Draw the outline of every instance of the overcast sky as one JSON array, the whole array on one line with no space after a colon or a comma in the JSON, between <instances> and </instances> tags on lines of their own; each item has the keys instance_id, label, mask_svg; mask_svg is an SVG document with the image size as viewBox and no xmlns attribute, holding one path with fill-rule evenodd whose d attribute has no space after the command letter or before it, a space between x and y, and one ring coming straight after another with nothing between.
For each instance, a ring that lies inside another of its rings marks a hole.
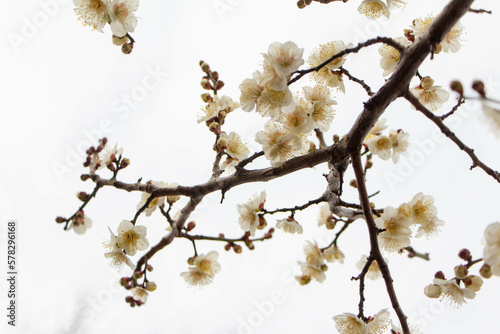
<instances>
[{"instance_id":1,"label":"overcast sky","mask_svg":"<svg viewBox=\"0 0 500 334\"><path fill-rule=\"evenodd\" d=\"M92 184L79 181L86 149L104 134L112 145L118 143L132 163L120 176L121 181L154 180L193 185L209 179L214 154L211 148L214 136L196 119L202 105L199 60L204 59L226 84L221 93L239 100L239 84L261 66L262 55L273 41L293 41L304 50L305 59L317 45L338 39L353 44L379 35L399 37L415 18L438 13L447 1L411 0L402 13L394 12L390 21L370 21L356 12L360 1L322 5L316 3L300 11L292 0L189 0L140 3L134 53L125 56L111 42L111 32L107 26L101 34L81 25L74 14L72 0L27 0L6 2L0 14L2 28L0 90L1 94L0 149L4 162L0 166L0 256L5 262L7 221L14 218L18 224L18 327L14 330L6 325L6 279L0 280L2 333L98 333L111 332L245 334L336 332L332 317L343 312L357 313L358 284L349 279L359 273L354 264L370 249L363 221L354 223L338 243L346 258L345 264L331 263L326 282L299 287L292 276L300 274L297 261L303 261L302 247L308 239L325 246L334 236L317 227L317 206L297 215L304 228L304 235L292 236L277 232L274 238L240 254L224 251L222 243L199 242L198 249L201 254L217 249L222 269L212 284L201 289L189 287L178 273L188 270L187 258L193 255L189 241L178 240L151 259L155 270L147 277L159 286L143 307L131 309L124 301L127 291L118 286L119 277L131 274L125 270L121 274L109 266L102 244L124 219L131 220L141 195L105 188L85 209L95 225L83 236L64 230L54 220L56 216L69 216L81 205L74 193L92 190ZM476 258L482 256L482 232L489 223L500 220L498 210L499 184L480 170L469 171L470 159L453 144L432 141L435 126L403 101L396 101L385 114L389 128L410 132L411 147L399 165L377 159L368 176L369 192L382 191L374 200L377 207L398 206L420 192L434 196L440 217L446 224L438 238L414 240L415 249L431 253L432 262L387 255L403 310L424 333L487 333L496 325L500 279L489 279L475 298L458 310L425 297L422 292L438 269L453 277L453 267L460 263L456 252L467 246ZM460 79L467 88L474 79L484 79L490 95L500 97L500 73L496 36L500 6L496 1L477 1L476 8L493 9L495 16L469 14L462 20L466 33L462 49L456 54L441 54L423 64L421 73L432 76L438 84L447 87L451 79ZM249 184L230 191L221 206L218 192L207 197L193 215L199 233L240 237L236 204L246 202L252 194L266 189L268 209L300 205L323 194L325 165L264 184ZM491 168L500 169L499 138L482 117L477 101L470 101L447 123ZM357 85L346 83L347 95L335 94L338 104L332 128L325 138L346 133L362 108L367 95ZM384 83L377 46L348 57L345 67L377 89ZM238 110L227 119L226 130L239 132L253 151L260 149L253 139L265 122L259 115ZM382 281L367 282L365 314L371 315L391 306ZM150 245L157 243L165 233L165 221L158 212L138 221L147 226ZM294 92L311 83L306 77L291 88ZM357 194L348 188L345 200L357 201ZM454 94L442 110L443 114L455 104ZM263 168L267 163L262 157L254 166Z\"/></svg>"}]
</instances>

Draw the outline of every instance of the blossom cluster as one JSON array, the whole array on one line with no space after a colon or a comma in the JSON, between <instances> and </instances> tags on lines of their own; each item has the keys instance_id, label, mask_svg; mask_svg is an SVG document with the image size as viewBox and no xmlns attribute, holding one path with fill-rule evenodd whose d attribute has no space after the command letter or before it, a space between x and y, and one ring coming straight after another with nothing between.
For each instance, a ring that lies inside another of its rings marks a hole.
<instances>
[{"instance_id":1,"label":"blossom cluster","mask_svg":"<svg viewBox=\"0 0 500 334\"><path fill-rule=\"evenodd\" d=\"M117 236L110 230L111 238L104 245L109 250L105 254L105 258L110 258L114 267L121 269L124 264L128 265L131 269L135 269L128 256L132 256L136 254L138 250L142 251L147 249L149 247L149 243L146 237L147 233L147 228L144 226L135 226L132 222L124 220L120 224L117 230L118 234Z\"/></svg>"},{"instance_id":2,"label":"blossom cluster","mask_svg":"<svg viewBox=\"0 0 500 334\"><path fill-rule=\"evenodd\" d=\"M94 30L102 32L105 25L109 23L113 36L112 40L115 45L122 46L123 53L131 53L133 46L133 41L131 42L129 33L134 32L137 24L137 18L135 14L138 8L139 0L73 0L73 3L76 8L74 10L79 19L85 26L89 26Z\"/></svg>"},{"instance_id":3,"label":"blossom cluster","mask_svg":"<svg viewBox=\"0 0 500 334\"><path fill-rule=\"evenodd\" d=\"M371 153L379 157L384 160L392 159L394 163L398 162L401 154L407 151L408 145L409 134L400 129L398 130L390 130L388 135L383 135L382 131L388 127L385 125L386 119L380 119L372 128L366 137L364 143Z\"/></svg>"},{"instance_id":4,"label":"blossom cluster","mask_svg":"<svg viewBox=\"0 0 500 334\"><path fill-rule=\"evenodd\" d=\"M218 252L214 251L210 251L207 255L201 254L189 259L188 262L191 266L188 272L181 273L181 275L190 285L199 286L210 284L213 281L214 275L220 271L221 267L217 260L218 258Z\"/></svg>"},{"instance_id":5,"label":"blossom cluster","mask_svg":"<svg viewBox=\"0 0 500 334\"><path fill-rule=\"evenodd\" d=\"M382 231L378 236L380 247L387 252L398 252L406 247L410 246L412 233L412 228L416 230L415 237L427 236L428 237L435 236L438 232L440 227L445 223L437 217L437 209L434 205L434 198L429 195L425 195L420 192L414 196L412 200L408 203L403 203L396 209L390 206L386 207L380 218L375 216L375 223Z\"/></svg>"},{"instance_id":6,"label":"blossom cluster","mask_svg":"<svg viewBox=\"0 0 500 334\"><path fill-rule=\"evenodd\" d=\"M344 259L344 255L336 245L332 245L324 249L319 248L316 242L313 243L308 241L304 248L304 253L306 257L306 262L298 262L302 271L302 275L294 278L302 285L307 285L313 278L319 282L323 282L326 277L325 272L328 268L324 261L331 263L336 261L343 263Z\"/></svg>"},{"instance_id":7,"label":"blossom cluster","mask_svg":"<svg viewBox=\"0 0 500 334\"><path fill-rule=\"evenodd\" d=\"M292 41L284 43L275 42L270 45L267 53L263 53L263 70L254 72L251 78L245 79L240 86L240 105L243 110L249 112L255 110L263 117L270 117L263 130L256 134L255 140L262 145L265 156L270 162L273 167L280 166L291 158L307 153L314 145L306 138L313 130L328 131L334 115L334 111L332 107L336 102L330 98L330 87L339 87L341 82L337 74L333 74L332 69L341 66L343 58L335 60L318 72L316 78L317 84L313 87L304 86L301 94L292 94L287 84L293 74L304 62L302 56L304 50L300 48ZM336 53L340 48L334 42L330 47L321 47L312 54L308 61L311 66L316 66Z\"/></svg>"}]
</instances>

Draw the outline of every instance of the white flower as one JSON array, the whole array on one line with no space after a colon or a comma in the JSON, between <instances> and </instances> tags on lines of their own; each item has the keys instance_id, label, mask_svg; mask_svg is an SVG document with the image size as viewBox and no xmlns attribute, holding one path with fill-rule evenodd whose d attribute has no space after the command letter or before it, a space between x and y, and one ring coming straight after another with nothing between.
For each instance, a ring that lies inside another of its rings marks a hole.
<instances>
[{"instance_id":1,"label":"white flower","mask_svg":"<svg viewBox=\"0 0 500 334\"><path fill-rule=\"evenodd\" d=\"M440 296L442 300L447 302L454 306L458 307L465 303L465 298L470 299L475 298L475 292L469 289L465 288L461 288L457 283L455 279L447 280L435 278L433 281L433 283L441 288L441 292Z\"/></svg>"},{"instance_id":2,"label":"white flower","mask_svg":"<svg viewBox=\"0 0 500 334\"><path fill-rule=\"evenodd\" d=\"M190 267L188 272L183 272L179 275L185 279L188 284L196 286L201 286L210 284L212 282L212 278L205 273L195 267Z\"/></svg>"},{"instance_id":3,"label":"white flower","mask_svg":"<svg viewBox=\"0 0 500 334\"><path fill-rule=\"evenodd\" d=\"M336 221L334 220L328 204L325 204L320 207L320 211L318 221L318 226L320 226L325 225L327 229L332 229L336 226Z\"/></svg>"},{"instance_id":4,"label":"white flower","mask_svg":"<svg viewBox=\"0 0 500 334\"><path fill-rule=\"evenodd\" d=\"M137 24L137 19L134 13L138 8L139 0L112 0L111 4L108 8L109 16L111 20L110 26L112 31L114 35L118 37L122 37L130 32L134 32L135 28Z\"/></svg>"},{"instance_id":5,"label":"white flower","mask_svg":"<svg viewBox=\"0 0 500 334\"><path fill-rule=\"evenodd\" d=\"M295 233L299 234L303 234L303 230L302 226L293 218L290 217L283 219L277 221L276 226L278 228L282 230L287 233L295 234Z\"/></svg>"},{"instance_id":6,"label":"white flower","mask_svg":"<svg viewBox=\"0 0 500 334\"><path fill-rule=\"evenodd\" d=\"M221 137L226 137L229 143L225 151L228 155L227 160L221 164L221 169L228 170L232 170L236 164L237 164L242 160L248 157L250 151L242 141L241 137L235 132L232 132L228 135L222 132Z\"/></svg>"},{"instance_id":7,"label":"white flower","mask_svg":"<svg viewBox=\"0 0 500 334\"><path fill-rule=\"evenodd\" d=\"M254 193L252 200L251 198L247 204L238 204L237 207L238 212L240 215L239 219L239 223L244 232L250 232L250 236L254 236L257 228L259 224L259 218L257 213L263 210L266 199L266 192L264 191L258 196Z\"/></svg>"},{"instance_id":8,"label":"white flower","mask_svg":"<svg viewBox=\"0 0 500 334\"><path fill-rule=\"evenodd\" d=\"M131 290L133 295L134 300L139 301L143 302L144 304L147 300L149 294L148 294L147 290L141 287L135 287Z\"/></svg>"},{"instance_id":9,"label":"white flower","mask_svg":"<svg viewBox=\"0 0 500 334\"><path fill-rule=\"evenodd\" d=\"M269 63L280 77L286 78L292 73L297 70L300 66L304 64L304 59L303 61L302 56L304 49L299 48L293 41L289 41L285 43L275 42L269 46L267 54L263 54L265 61Z\"/></svg>"},{"instance_id":10,"label":"white flower","mask_svg":"<svg viewBox=\"0 0 500 334\"><path fill-rule=\"evenodd\" d=\"M391 158L392 152L392 143L391 139L386 136L379 135L377 136L372 136L369 138L367 137L364 142L367 146L371 153L378 156L383 160L387 160Z\"/></svg>"},{"instance_id":11,"label":"white flower","mask_svg":"<svg viewBox=\"0 0 500 334\"><path fill-rule=\"evenodd\" d=\"M394 72L400 60L401 55L398 50L391 46L384 44L379 49L379 53L382 57L381 62L380 60L380 65L384 71L382 76L386 76ZM408 40L404 37L400 37L393 39L398 43L404 47L408 45Z\"/></svg>"},{"instance_id":12,"label":"white flower","mask_svg":"<svg viewBox=\"0 0 500 334\"><path fill-rule=\"evenodd\" d=\"M315 88L307 87L303 87L304 94L305 102L298 102L303 104L312 105L312 110L309 111L311 120L316 128L323 132L328 131L333 120L334 116L334 109L330 106L338 104L335 101L330 99L330 90L327 86L321 85L315 85ZM298 101L304 101L302 99Z\"/></svg>"},{"instance_id":13,"label":"white flower","mask_svg":"<svg viewBox=\"0 0 500 334\"><path fill-rule=\"evenodd\" d=\"M366 277L372 280L375 280L381 277L382 277L382 273L381 273L377 262L373 260L367 272ZM357 269L362 270L365 265L367 262L367 256L363 255L362 255L360 259L356 264ZM387 262L386 258L384 260Z\"/></svg>"},{"instance_id":14,"label":"white flower","mask_svg":"<svg viewBox=\"0 0 500 334\"><path fill-rule=\"evenodd\" d=\"M424 235L427 237L432 237L437 235L437 234L440 230L439 226L444 226L445 222L436 217L434 217L427 221L428 222L421 223L419 227L418 228L417 233L414 237L420 237Z\"/></svg>"},{"instance_id":15,"label":"white flower","mask_svg":"<svg viewBox=\"0 0 500 334\"><path fill-rule=\"evenodd\" d=\"M197 123L205 122L219 115L219 111L226 110L226 114L238 108L239 104L233 101L230 97L226 96L222 96L220 97L216 95L212 101L206 105L206 107L202 110L203 114L199 116Z\"/></svg>"},{"instance_id":16,"label":"white flower","mask_svg":"<svg viewBox=\"0 0 500 334\"><path fill-rule=\"evenodd\" d=\"M321 251L316 242L312 243L308 240L307 243L304 247L304 253L306 256L306 262L310 264L317 267L321 267L324 263L323 255Z\"/></svg>"},{"instance_id":17,"label":"white flower","mask_svg":"<svg viewBox=\"0 0 500 334\"><path fill-rule=\"evenodd\" d=\"M263 117L270 117L274 120L278 120L281 118L284 107L293 108L293 97L291 92L287 86L282 90L277 90L270 87L266 86L259 98L257 102L257 106L256 111Z\"/></svg>"},{"instance_id":18,"label":"white flower","mask_svg":"<svg viewBox=\"0 0 500 334\"><path fill-rule=\"evenodd\" d=\"M368 318L367 323L366 323L355 315L351 313L343 313L332 318L335 322L336 328L341 334L375 334L384 333L388 329L389 325L389 318L390 314L387 309L383 309L376 314L372 317Z\"/></svg>"},{"instance_id":19,"label":"white flower","mask_svg":"<svg viewBox=\"0 0 500 334\"><path fill-rule=\"evenodd\" d=\"M301 267L304 276L315 279L319 282L323 282L326 278L326 276L322 268L322 267L311 265L310 263L304 262L298 262Z\"/></svg>"},{"instance_id":20,"label":"white flower","mask_svg":"<svg viewBox=\"0 0 500 334\"><path fill-rule=\"evenodd\" d=\"M392 159L394 163L397 163L401 154L406 152L407 149L409 144L408 140L409 138L409 134L404 132L403 130L397 130L399 131L391 130L389 132L389 139L391 140L392 146Z\"/></svg>"},{"instance_id":21,"label":"white flower","mask_svg":"<svg viewBox=\"0 0 500 334\"><path fill-rule=\"evenodd\" d=\"M314 129L315 125L312 121L311 117L309 116L312 112L312 106L297 104L296 103L295 108L292 112L283 113L281 122L287 130L291 133L295 135L306 134L310 132Z\"/></svg>"},{"instance_id":22,"label":"white flower","mask_svg":"<svg viewBox=\"0 0 500 334\"><path fill-rule=\"evenodd\" d=\"M280 124L269 121L265 124L264 131L257 132L256 137L256 141L262 145L265 156L270 162L272 167L278 167L291 158L297 156L306 152L308 147L302 138L291 133Z\"/></svg>"},{"instance_id":23,"label":"white flower","mask_svg":"<svg viewBox=\"0 0 500 334\"><path fill-rule=\"evenodd\" d=\"M344 261L345 256L341 250L336 246L331 246L323 251L323 257L326 261L331 262L339 261L341 263L345 262Z\"/></svg>"},{"instance_id":24,"label":"white flower","mask_svg":"<svg viewBox=\"0 0 500 334\"><path fill-rule=\"evenodd\" d=\"M135 226L129 221L124 220L120 224L117 230L118 233L117 240L118 247L125 250L128 255L132 256L136 254L137 250L146 250L149 246L148 240L146 238L147 230L145 226Z\"/></svg>"},{"instance_id":25,"label":"white flower","mask_svg":"<svg viewBox=\"0 0 500 334\"><path fill-rule=\"evenodd\" d=\"M194 266L198 269L212 278L220 271L221 267L217 261L218 257L218 252L214 251L210 251L207 255L201 254L195 257Z\"/></svg>"},{"instance_id":26,"label":"white flower","mask_svg":"<svg viewBox=\"0 0 500 334\"><path fill-rule=\"evenodd\" d=\"M485 247L483 251L483 258L485 263L491 267L491 271L495 276L500 276L500 223L496 222L491 224L486 227L484 234L484 238L486 243Z\"/></svg>"},{"instance_id":27,"label":"white flower","mask_svg":"<svg viewBox=\"0 0 500 334\"><path fill-rule=\"evenodd\" d=\"M87 231L86 230L92 227L92 220L86 216L82 210L81 210L76 213L74 218L71 221L68 227L68 230L72 229L78 234L83 234Z\"/></svg>"},{"instance_id":28,"label":"white flower","mask_svg":"<svg viewBox=\"0 0 500 334\"><path fill-rule=\"evenodd\" d=\"M100 158L100 166L97 168L99 169L103 168L108 164L118 159L118 158L123 152L123 148L118 148L116 143L115 145L111 150L108 146L103 153L102 151L102 155Z\"/></svg>"},{"instance_id":29,"label":"white flower","mask_svg":"<svg viewBox=\"0 0 500 334\"><path fill-rule=\"evenodd\" d=\"M218 257L218 253L215 251L210 251L207 255L201 254L196 257L193 264L193 267L189 267L189 271L181 273L181 275L189 284L194 285L206 285L211 283L214 276L220 271L221 267L217 261Z\"/></svg>"},{"instance_id":30,"label":"white flower","mask_svg":"<svg viewBox=\"0 0 500 334\"><path fill-rule=\"evenodd\" d=\"M425 77L421 80L421 84L419 86L410 89L411 93L416 96L421 103L432 111L435 111L441 107L449 98L449 93L440 86L434 86L434 81L429 77Z\"/></svg>"},{"instance_id":31,"label":"white flower","mask_svg":"<svg viewBox=\"0 0 500 334\"><path fill-rule=\"evenodd\" d=\"M434 205L434 198L429 195L425 195L421 192L417 193L410 202L411 210L411 216L412 224L427 225L431 219L435 218L437 213L437 209Z\"/></svg>"},{"instance_id":32,"label":"white flower","mask_svg":"<svg viewBox=\"0 0 500 334\"><path fill-rule=\"evenodd\" d=\"M109 0L73 0L73 4L77 7L74 10L77 15L79 20L86 26L90 26L94 30L101 32L106 23L110 20L108 12Z\"/></svg>"},{"instance_id":33,"label":"white flower","mask_svg":"<svg viewBox=\"0 0 500 334\"><path fill-rule=\"evenodd\" d=\"M118 244L118 238L113 234L111 230L110 231L111 237L109 241L105 243L105 247L110 250L103 255L107 258L111 258L111 265L117 269L121 270L124 264L128 265L133 271L136 268L130 259L123 250Z\"/></svg>"},{"instance_id":34,"label":"white flower","mask_svg":"<svg viewBox=\"0 0 500 334\"><path fill-rule=\"evenodd\" d=\"M378 228L386 230L377 235L381 248L389 252L397 252L401 249L410 245L411 230L409 228L409 224L403 215L398 215L398 211L392 207L389 206L385 208L381 217L375 219L375 222Z\"/></svg>"},{"instance_id":35,"label":"white flower","mask_svg":"<svg viewBox=\"0 0 500 334\"><path fill-rule=\"evenodd\" d=\"M451 29L441 42L442 50L445 52L451 52L455 53L460 49L461 45L463 25L458 21ZM429 15L425 18L419 18L413 21L412 27L414 36L417 37L421 36L434 20L435 16Z\"/></svg>"},{"instance_id":36,"label":"white flower","mask_svg":"<svg viewBox=\"0 0 500 334\"><path fill-rule=\"evenodd\" d=\"M262 72L255 71L251 79L247 78L240 84L239 88L241 92L240 99L241 108L245 111L248 112L252 111L257 103L265 87L263 80Z\"/></svg>"},{"instance_id":37,"label":"white flower","mask_svg":"<svg viewBox=\"0 0 500 334\"><path fill-rule=\"evenodd\" d=\"M384 16L388 19L390 18L390 13L388 9L386 4L380 0L364 0L358 8L358 12L364 15L368 18L374 20Z\"/></svg>"},{"instance_id":38,"label":"white flower","mask_svg":"<svg viewBox=\"0 0 500 334\"><path fill-rule=\"evenodd\" d=\"M311 73L312 77L317 83L324 84L329 87L336 87L343 92L345 91L342 79L342 74L338 72L333 72L344 64L346 55L332 61L318 71ZM328 43L320 45L319 47L315 49L308 59L308 63L311 68L315 67L347 48L353 46L350 44L346 46L342 41L333 41Z\"/></svg>"}]
</instances>

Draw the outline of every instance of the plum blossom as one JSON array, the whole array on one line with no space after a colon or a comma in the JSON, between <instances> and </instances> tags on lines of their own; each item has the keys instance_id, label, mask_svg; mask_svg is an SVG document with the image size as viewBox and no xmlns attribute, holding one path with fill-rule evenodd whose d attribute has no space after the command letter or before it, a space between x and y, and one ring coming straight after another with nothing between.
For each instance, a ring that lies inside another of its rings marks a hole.
<instances>
[{"instance_id":1,"label":"plum blossom","mask_svg":"<svg viewBox=\"0 0 500 334\"><path fill-rule=\"evenodd\" d=\"M228 144L225 152L228 156L225 161L221 165L221 169L228 170L230 171L234 169L234 166L238 164L242 160L248 157L250 151L243 142L240 136L236 132L232 132L228 135L225 133L221 133L221 138L223 137L228 140Z\"/></svg>"},{"instance_id":2,"label":"plum blossom","mask_svg":"<svg viewBox=\"0 0 500 334\"><path fill-rule=\"evenodd\" d=\"M366 323L355 315L351 313L344 313L340 315L333 317L337 331L342 334L375 334L384 333L389 327L389 318L390 314L387 309L383 309L376 314L372 317L369 317Z\"/></svg>"},{"instance_id":3,"label":"plum blossom","mask_svg":"<svg viewBox=\"0 0 500 334\"><path fill-rule=\"evenodd\" d=\"M266 193L264 190L258 197L255 193L253 197L250 201L245 204L237 204L237 210L240 215L239 218L239 223L244 232L249 232L251 236L254 236L260 222L258 214L264 207L266 199Z\"/></svg>"},{"instance_id":4,"label":"plum blossom","mask_svg":"<svg viewBox=\"0 0 500 334\"><path fill-rule=\"evenodd\" d=\"M117 230L118 234L117 239L117 246L125 250L126 254L132 256L136 254L137 250L141 251L147 249L149 246L148 240L146 239L147 229L145 226L135 226L129 221L124 220L120 224Z\"/></svg>"},{"instance_id":5,"label":"plum blossom","mask_svg":"<svg viewBox=\"0 0 500 334\"><path fill-rule=\"evenodd\" d=\"M298 233L296 234L301 234L303 233L303 229L301 225L293 218L291 217L287 217L289 218L282 219L277 221L276 226L278 228L282 230L287 233L293 234Z\"/></svg>"},{"instance_id":6,"label":"plum blossom","mask_svg":"<svg viewBox=\"0 0 500 334\"><path fill-rule=\"evenodd\" d=\"M364 0L357 9L359 13L364 15L368 18L374 20L384 16L388 19L390 18L390 12L386 5L383 1L379 0Z\"/></svg>"},{"instance_id":7,"label":"plum blossom","mask_svg":"<svg viewBox=\"0 0 500 334\"><path fill-rule=\"evenodd\" d=\"M77 15L79 20L86 26L90 26L94 30L101 32L103 32L102 28L110 21L108 10L110 4L110 0L73 0L73 3L76 8L74 10Z\"/></svg>"},{"instance_id":8,"label":"plum blossom","mask_svg":"<svg viewBox=\"0 0 500 334\"><path fill-rule=\"evenodd\" d=\"M185 279L187 283L191 285L198 286L206 285L211 283L216 273L220 271L221 267L217 260L218 258L218 252L214 251L210 251L207 255L202 254L198 255L195 259L192 267L189 267L188 272L181 273L181 277Z\"/></svg>"},{"instance_id":9,"label":"plum blossom","mask_svg":"<svg viewBox=\"0 0 500 334\"><path fill-rule=\"evenodd\" d=\"M380 61L380 65L384 71L382 76L386 76L394 72L400 60L401 55L399 51L393 47L385 44L379 48L379 53L382 57ZM404 37L398 37L393 40L400 44L404 47L408 45L408 40Z\"/></svg>"},{"instance_id":10,"label":"plum blossom","mask_svg":"<svg viewBox=\"0 0 500 334\"><path fill-rule=\"evenodd\" d=\"M287 78L290 74L297 70L300 66L304 64L304 61L302 57L304 49L299 48L294 42L290 41L284 43L276 42L273 43L269 46L267 54L263 54L264 58L264 61L269 63L273 67L277 74L281 77Z\"/></svg>"},{"instance_id":11,"label":"plum blossom","mask_svg":"<svg viewBox=\"0 0 500 334\"><path fill-rule=\"evenodd\" d=\"M459 307L465 303L466 303L465 298L470 299L475 299L475 292L467 288L463 288L458 285L455 279L448 280L436 278L433 280L433 284L439 286L441 290L439 295L441 300L447 302L456 307Z\"/></svg>"},{"instance_id":12,"label":"plum blossom","mask_svg":"<svg viewBox=\"0 0 500 334\"><path fill-rule=\"evenodd\" d=\"M138 8L139 0L113 0L108 7L109 16L111 20L110 26L112 31L114 35L118 37L122 37L130 32L134 32L137 24L137 18L134 13Z\"/></svg>"},{"instance_id":13,"label":"plum blossom","mask_svg":"<svg viewBox=\"0 0 500 334\"><path fill-rule=\"evenodd\" d=\"M458 21L451 29L444 38L441 42L440 46L444 52L450 52L455 53L460 49L461 45L460 43L462 40L463 25ZM431 24L435 20L435 16L429 15L425 18L419 18L413 21L411 28L413 31L413 35L417 38L421 36Z\"/></svg>"},{"instance_id":14,"label":"plum blossom","mask_svg":"<svg viewBox=\"0 0 500 334\"><path fill-rule=\"evenodd\" d=\"M103 255L107 258L111 258L111 265L117 269L121 270L124 264L128 266L133 270L136 268L128 256L118 244L118 240L117 236L115 236L111 230L109 230L111 235L110 240L104 243L104 246L110 250Z\"/></svg>"},{"instance_id":15,"label":"plum blossom","mask_svg":"<svg viewBox=\"0 0 500 334\"><path fill-rule=\"evenodd\" d=\"M71 220L71 221L68 227L68 230L72 229L78 234L83 234L87 231L86 230L92 227L92 220L85 215L83 210L79 210Z\"/></svg>"},{"instance_id":16,"label":"plum blossom","mask_svg":"<svg viewBox=\"0 0 500 334\"><path fill-rule=\"evenodd\" d=\"M427 76L427 77L422 78L420 85L414 88L410 89L411 93L416 96L421 103L432 111L435 111L441 107L449 98L449 93L440 86L434 86L434 80Z\"/></svg>"},{"instance_id":17,"label":"plum blossom","mask_svg":"<svg viewBox=\"0 0 500 334\"><path fill-rule=\"evenodd\" d=\"M385 208L381 217L375 219L375 222L378 228L385 230L378 235L378 238L381 248L389 252L397 252L401 249L410 245L410 240L411 232L408 221L403 215L399 214L397 210L389 206Z\"/></svg>"},{"instance_id":18,"label":"plum blossom","mask_svg":"<svg viewBox=\"0 0 500 334\"><path fill-rule=\"evenodd\" d=\"M318 84L323 84L329 87L336 88L345 93L345 89L341 73L337 71L345 62L347 56L343 56L332 61L318 71L310 73L312 77ZM308 63L311 68L314 68L345 49L351 47L351 44L345 45L343 41L334 41L320 45L312 53L308 59Z\"/></svg>"},{"instance_id":19,"label":"plum blossom","mask_svg":"<svg viewBox=\"0 0 500 334\"><path fill-rule=\"evenodd\" d=\"M483 251L483 258L485 263L491 267L491 271L493 275L500 276L500 223L496 222L491 224L487 226L484 233L484 237L486 244Z\"/></svg>"}]
</instances>

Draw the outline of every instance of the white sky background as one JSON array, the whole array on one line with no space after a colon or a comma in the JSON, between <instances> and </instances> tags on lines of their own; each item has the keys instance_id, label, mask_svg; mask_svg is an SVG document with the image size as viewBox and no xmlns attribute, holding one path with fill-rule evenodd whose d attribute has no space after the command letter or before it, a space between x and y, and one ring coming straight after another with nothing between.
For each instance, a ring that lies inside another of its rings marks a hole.
<instances>
[{"instance_id":1,"label":"white sky background","mask_svg":"<svg viewBox=\"0 0 500 334\"><path fill-rule=\"evenodd\" d=\"M53 221L57 215L70 216L82 203L73 195L78 191L92 191L92 184L79 181L85 155L81 153L98 136L105 134L111 144L118 143L132 163L118 179L133 183L140 177L192 185L203 182L209 177L213 159L213 134L195 120L202 104L200 58L218 71L226 86L221 93L239 99L238 85L258 69L269 43L292 40L305 51L305 59L316 45L334 40L356 43L378 35L396 37L416 18L439 12L447 1L411 0L403 13L393 13L390 24L370 21L356 12L359 1L326 5L316 4L299 11L294 1L232 0L141 1L134 53L126 57L112 43L108 27L103 34L89 30L76 20L70 0L26 0L5 3L0 15L2 30L0 90L1 94L0 148L5 160L0 167L0 232L5 233L8 219L18 220L19 264L18 333L94 333L115 332L232 334L237 333L318 333L335 332L332 316L345 312L357 313L358 285L349 278L358 274L355 264L369 249L364 222L355 222L340 239L339 246L346 255L345 264L330 264L326 281L299 288L292 277L300 272L296 262L305 258L301 250L306 240L316 240L324 247L334 235L316 227L317 207L296 216L305 228L302 236L288 236L277 231L273 240L257 244L253 253L245 248L241 255L223 251L223 243L198 242L199 253L218 250L222 267L213 284L201 289L190 288L178 274L188 268L186 261L193 249L187 240L177 240L150 260L155 269L148 277L159 285L144 306L132 309L123 301L128 292L117 286L118 274L107 264L101 244L122 220L132 218L141 195L105 188L85 209L95 224L84 236L65 231ZM389 128L407 130L413 143L404 161L414 161L404 166L375 159L375 168L368 173L369 192L382 191L374 200L378 207L395 206L410 200L417 192L434 195L440 218L447 223L438 239L414 240L415 249L431 253L432 262L387 255L402 307L411 320L426 333L486 333L496 326L499 279L488 279L476 298L457 310L425 297L422 291L439 269L449 276L459 261L455 253L467 246L476 258L482 255L482 234L487 224L499 220L498 205L499 185L480 170L469 171L470 159L449 142L422 147L417 144L429 141L436 127L402 100L395 102L385 114ZM265 184L248 184L228 192L222 207L218 192L206 198L194 215L198 234L240 236L236 206L265 188L268 208L297 206L324 193L323 166ZM473 79L483 78L492 96L500 96L497 36L500 27L496 16L469 14L462 21L468 34L458 54L441 54L423 64L421 74L430 75L442 86L459 77L467 88ZM470 102L446 123L490 166L500 169L499 138L485 126L476 103ZM332 129L327 136L346 133L367 99L363 90L347 81L347 96L337 95L339 103ZM376 46L349 57L345 67L376 89L384 82ZM259 115L238 110L228 117L224 130L240 132L252 149L259 150L252 138L265 122ZM390 306L382 280L367 283L365 314L370 315ZM139 224L147 226L150 245L156 244L164 234L165 222L157 211L149 218L140 217ZM476 7L500 12L500 5L494 1L477 1ZM1 310L6 304L6 280L0 282ZM2 333L13 333L2 310ZM292 86L294 92L312 83L306 78ZM356 201L357 193L347 188L345 200ZM397 183L388 183L388 172L402 177ZM449 110L454 102L454 94L441 112ZM267 163L262 157L254 166L263 168ZM278 296L278 302L269 307L267 301ZM12 43L13 35L23 39L20 44ZM6 250L4 233L1 242L2 255ZM219 4L226 5L224 12L215 10Z\"/></svg>"}]
</instances>

